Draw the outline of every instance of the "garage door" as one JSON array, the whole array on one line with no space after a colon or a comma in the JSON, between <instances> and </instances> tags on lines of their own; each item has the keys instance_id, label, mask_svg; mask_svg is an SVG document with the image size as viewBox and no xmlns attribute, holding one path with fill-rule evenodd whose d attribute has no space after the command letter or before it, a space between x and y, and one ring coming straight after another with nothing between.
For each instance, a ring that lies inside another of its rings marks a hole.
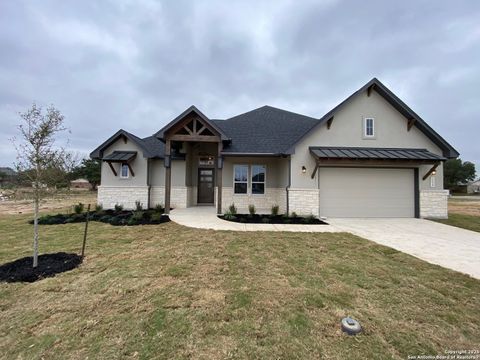
<instances>
[{"instance_id":1,"label":"garage door","mask_svg":"<svg viewBox=\"0 0 480 360\"><path fill-rule=\"evenodd\" d=\"M320 215L328 217L414 217L415 213L414 184L414 169L383 169L361 168L319 168L320 194Z\"/></svg>"}]
</instances>

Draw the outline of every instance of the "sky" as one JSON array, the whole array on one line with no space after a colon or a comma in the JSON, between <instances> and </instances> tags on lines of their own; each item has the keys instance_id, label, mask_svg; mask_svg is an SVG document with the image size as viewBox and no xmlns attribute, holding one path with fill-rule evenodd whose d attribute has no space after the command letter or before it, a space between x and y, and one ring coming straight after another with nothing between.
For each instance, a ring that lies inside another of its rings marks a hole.
<instances>
[{"instance_id":1,"label":"sky","mask_svg":"<svg viewBox=\"0 0 480 360\"><path fill-rule=\"evenodd\" d=\"M9 139L18 136L19 113L28 109L34 102L42 106L53 104L65 115L65 124L71 131L62 135L59 144L68 144L68 149L86 156L120 127L143 138L154 133L193 103L208 117L224 119L267 104L318 118L374 77L378 78L458 150L462 159L475 162L480 172L480 1L445 0L385 1L298 0L254 1L113 0L109 1L43 0L0 1L0 166L11 166L15 159L15 150Z\"/></svg>"}]
</instances>

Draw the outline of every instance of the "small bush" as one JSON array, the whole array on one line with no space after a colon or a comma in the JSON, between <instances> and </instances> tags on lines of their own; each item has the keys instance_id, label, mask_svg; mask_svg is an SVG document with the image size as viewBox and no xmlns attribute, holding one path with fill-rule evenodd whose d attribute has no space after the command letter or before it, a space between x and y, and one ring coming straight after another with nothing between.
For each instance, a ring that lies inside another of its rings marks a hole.
<instances>
[{"instance_id":1,"label":"small bush","mask_svg":"<svg viewBox=\"0 0 480 360\"><path fill-rule=\"evenodd\" d=\"M134 211L131 218L137 220L142 220L144 216L144 212L142 211Z\"/></svg>"},{"instance_id":2,"label":"small bush","mask_svg":"<svg viewBox=\"0 0 480 360\"><path fill-rule=\"evenodd\" d=\"M124 209L123 205L119 204L115 204L114 208L116 212L124 211L122 210Z\"/></svg>"},{"instance_id":3,"label":"small bush","mask_svg":"<svg viewBox=\"0 0 480 360\"><path fill-rule=\"evenodd\" d=\"M124 223L124 219L120 217L116 216L112 217L111 216L109 223L112 225L118 226L119 225L123 225Z\"/></svg>"},{"instance_id":4,"label":"small bush","mask_svg":"<svg viewBox=\"0 0 480 360\"><path fill-rule=\"evenodd\" d=\"M141 211L143 210L143 206L141 202L138 200L136 201L135 202L135 207L136 211Z\"/></svg>"},{"instance_id":5,"label":"small bush","mask_svg":"<svg viewBox=\"0 0 480 360\"><path fill-rule=\"evenodd\" d=\"M83 203L79 203L75 205L74 205L73 209L75 214L79 214L83 213L84 209L84 205Z\"/></svg>"},{"instance_id":6,"label":"small bush","mask_svg":"<svg viewBox=\"0 0 480 360\"><path fill-rule=\"evenodd\" d=\"M233 215L236 215L237 213L237 209L234 203L233 203L229 206L228 211L229 213Z\"/></svg>"},{"instance_id":7,"label":"small bush","mask_svg":"<svg viewBox=\"0 0 480 360\"><path fill-rule=\"evenodd\" d=\"M164 208L162 204L156 204L154 208L154 211L157 213L162 213L164 212Z\"/></svg>"},{"instance_id":8,"label":"small bush","mask_svg":"<svg viewBox=\"0 0 480 360\"><path fill-rule=\"evenodd\" d=\"M307 224L311 224L315 222L316 218L315 216L311 214L312 215L306 216L303 220L303 222Z\"/></svg>"},{"instance_id":9,"label":"small bush","mask_svg":"<svg viewBox=\"0 0 480 360\"><path fill-rule=\"evenodd\" d=\"M296 212L292 212L290 216L295 219L295 218L299 217L298 216Z\"/></svg>"},{"instance_id":10,"label":"small bush","mask_svg":"<svg viewBox=\"0 0 480 360\"><path fill-rule=\"evenodd\" d=\"M262 223L270 223L270 219L267 217L265 217L261 219Z\"/></svg>"},{"instance_id":11,"label":"small bush","mask_svg":"<svg viewBox=\"0 0 480 360\"><path fill-rule=\"evenodd\" d=\"M162 219L162 214L158 212L156 212L151 215L151 222L154 223L161 223Z\"/></svg>"},{"instance_id":12,"label":"small bush","mask_svg":"<svg viewBox=\"0 0 480 360\"><path fill-rule=\"evenodd\" d=\"M74 214L69 218L72 219L72 222L81 222L85 221L85 218L84 214Z\"/></svg>"},{"instance_id":13,"label":"small bush","mask_svg":"<svg viewBox=\"0 0 480 360\"><path fill-rule=\"evenodd\" d=\"M127 221L127 225L131 226L134 225L138 225L139 221L138 223L138 220L132 217Z\"/></svg>"},{"instance_id":14,"label":"small bush","mask_svg":"<svg viewBox=\"0 0 480 360\"><path fill-rule=\"evenodd\" d=\"M95 211L98 212L99 212L103 210L103 208L102 204L97 204L95 207Z\"/></svg>"},{"instance_id":15,"label":"small bush","mask_svg":"<svg viewBox=\"0 0 480 360\"><path fill-rule=\"evenodd\" d=\"M233 214L229 211L227 211L224 215L224 219L227 220L232 221L236 220L236 218L234 214Z\"/></svg>"},{"instance_id":16,"label":"small bush","mask_svg":"<svg viewBox=\"0 0 480 360\"><path fill-rule=\"evenodd\" d=\"M99 220L99 221L106 223L109 223L112 217L113 216L107 215L102 216Z\"/></svg>"},{"instance_id":17,"label":"small bush","mask_svg":"<svg viewBox=\"0 0 480 360\"><path fill-rule=\"evenodd\" d=\"M256 209L255 205L252 204L248 206L248 210L250 215L252 216L256 214Z\"/></svg>"},{"instance_id":18,"label":"small bush","mask_svg":"<svg viewBox=\"0 0 480 360\"><path fill-rule=\"evenodd\" d=\"M273 216L277 216L279 213L279 205L273 205L271 208L271 215Z\"/></svg>"}]
</instances>

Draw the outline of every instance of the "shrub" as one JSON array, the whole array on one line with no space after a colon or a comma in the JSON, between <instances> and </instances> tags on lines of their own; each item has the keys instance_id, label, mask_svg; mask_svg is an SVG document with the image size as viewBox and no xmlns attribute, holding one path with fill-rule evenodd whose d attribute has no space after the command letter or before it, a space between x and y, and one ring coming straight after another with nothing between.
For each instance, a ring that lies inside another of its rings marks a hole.
<instances>
[{"instance_id":1,"label":"shrub","mask_svg":"<svg viewBox=\"0 0 480 360\"><path fill-rule=\"evenodd\" d=\"M73 209L75 214L79 214L83 213L84 209L84 205L83 203L79 203L75 205L74 205Z\"/></svg>"},{"instance_id":2,"label":"shrub","mask_svg":"<svg viewBox=\"0 0 480 360\"><path fill-rule=\"evenodd\" d=\"M142 220L144 216L144 212L142 211L137 211L139 210L135 211L134 211L131 218L137 220Z\"/></svg>"},{"instance_id":3,"label":"shrub","mask_svg":"<svg viewBox=\"0 0 480 360\"><path fill-rule=\"evenodd\" d=\"M234 203L233 203L229 206L228 211L229 213L233 215L236 215L237 213L237 209Z\"/></svg>"},{"instance_id":4,"label":"shrub","mask_svg":"<svg viewBox=\"0 0 480 360\"><path fill-rule=\"evenodd\" d=\"M273 205L271 208L271 215L273 216L277 216L279 213L279 205Z\"/></svg>"},{"instance_id":5,"label":"shrub","mask_svg":"<svg viewBox=\"0 0 480 360\"><path fill-rule=\"evenodd\" d=\"M109 215L105 215L103 216L98 220L105 223L109 223L111 218L113 217Z\"/></svg>"},{"instance_id":6,"label":"shrub","mask_svg":"<svg viewBox=\"0 0 480 360\"><path fill-rule=\"evenodd\" d=\"M138 223L138 220L132 217L127 221L127 225L131 226L134 225L138 225L139 221Z\"/></svg>"},{"instance_id":7,"label":"shrub","mask_svg":"<svg viewBox=\"0 0 480 360\"><path fill-rule=\"evenodd\" d=\"M224 215L224 219L227 220L232 221L236 220L236 218L234 214L233 214L229 211L227 211Z\"/></svg>"},{"instance_id":8,"label":"shrub","mask_svg":"<svg viewBox=\"0 0 480 360\"><path fill-rule=\"evenodd\" d=\"M303 222L307 224L311 224L315 222L316 218L315 216L311 214L311 215L308 216L303 219Z\"/></svg>"},{"instance_id":9,"label":"shrub","mask_svg":"<svg viewBox=\"0 0 480 360\"><path fill-rule=\"evenodd\" d=\"M265 217L261 219L262 223L270 223L270 219L267 217Z\"/></svg>"},{"instance_id":10,"label":"shrub","mask_svg":"<svg viewBox=\"0 0 480 360\"><path fill-rule=\"evenodd\" d=\"M292 212L290 216L295 219L295 218L299 217L298 216L296 212Z\"/></svg>"},{"instance_id":11,"label":"shrub","mask_svg":"<svg viewBox=\"0 0 480 360\"><path fill-rule=\"evenodd\" d=\"M162 219L162 214L158 212L156 212L151 215L151 222L154 223L161 223Z\"/></svg>"},{"instance_id":12,"label":"shrub","mask_svg":"<svg viewBox=\"0 0 480 360\"><path fill-rule=\"evenodd\" d=\"M123 205L119 204L115 204L114 208L116 212L118 212L123 211L123 207L124 209Z\"/></svg>"},{"instance_id":13,"label":"shrub","mask_svg":"<svg viewBox=\"0 0 480 360\"><path fill-rule=\"evenodd\" d=\"M255 205L252 204L248 206L248 210L250 215L252 216L256 214L256 209Z\"/></svg>"},{"instance_id":14,"label":"shrub","mask_svg":"<svg viewBox=\"0 0 480 360\"><path fill-rule=\"evenodd\" d=\"M85 218L84 214L74 214L69 218L72 219L72 222L82 222L86 219Z\"/></svg>"},{"instance_id":15,"label":"shrub","mask_svg":"<svg viewBox=\"0 0 480 360\"><path fill-rule=\"evenodd\" d=\"M136 201L135 202L135 207L136 211L141 211L143 210L143 206L141 202L138 200Z\"/></svg>"},{"instance_id":16,"label":"shrub","mask_svg":"<svg viewBox=\"0 0 480 360\"><path fill-rule=\"evenodd\" d=\"M119 225L123 225L124 223L124 219L120 217L116 216L112 217L111 216L109 223L112 225L118 226Z\"/></svg>"},{"instance_id":17,"label":"shrub","mask_svg":"<svg viewBox=\"0 0 480 360\"><path fill-rule=\"evenodd\" d=\"M164 212L164 208L162 204L156 204L154 208L154 211L157 213L162 213Z\"/></svg>"},{"instance_id":18,"label":"shrub","mask_svg":"<svg viewBox=\"0 0 480 360\"><path fill-rule=\"evenodd\" d=\"M95 207L95 211L98 212L99 212L103 210L103 208L102 204L97 204Z\"/></svg>"}]
</instances>

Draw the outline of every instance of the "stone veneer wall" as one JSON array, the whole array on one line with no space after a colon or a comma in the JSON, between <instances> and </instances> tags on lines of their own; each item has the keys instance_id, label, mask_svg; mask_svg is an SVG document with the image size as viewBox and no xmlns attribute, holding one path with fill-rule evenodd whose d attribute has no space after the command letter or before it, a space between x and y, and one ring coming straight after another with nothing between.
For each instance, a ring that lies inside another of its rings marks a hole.
<instances>
[{"instance_id":1,"label":"stone veneer wall","mask_svg":"<svg viewBox=\"0 0 480 360\"><path fill-rule=\"evenodd\" d=\"M290 215L293 211L299 215L310 215L319 216L319 189L313 189L291 188L288 190L289 202L289 209Z\"/></svg>"},{"instance_id":2,"label":"stone veneer wall","mask_svg":"<svg viewBox=\"0 0 480 360\"><path fill-rule=\"evenodd\" d=\"M163 207L165 204L165 188L162 186L152 186L150 192L150 207L152 208L156 206L157 204L161 204Z\"/></svg>"},{"instance_id":3,"label":"stone veneer wall","mask_svg":"<svg viewBox=\"0 0 480 360\"><path fill-rule=\"evenodd\" d=\"M435 218L444 219L448 218L448 200L449 190L420 190L420 218Z\"/></svg>"},{"instance_id":4,"label":"stone veneer wall","mask_svg":"<svg viewBox=\"0 0 480 360\"><path fill-rule=\"evenodd\" d=\"M265 194L259 195L245 194L241 195L233 193L233 187L223 187L222 192L222 209L224 213L233 202L237 208L239 213L248 213L248 205L253 204L256 208L258 213L270 213L272 205L278 205L280 213L286 213L286 190L283 188L265 188Z\"/></svg>"},{"instance_id":5,"label":"stone veneer wall","mask_svg":"<svg viewBox=\"0 0 480 360\"><path fill-rule=\"evenodd\" d=\"M102 205L106 209L112 209L117 204L123 205L125 209L135 209L135 201L140 201L145 208L148 204L148 186L99 186L98 188L97 203Z\"/></svg>"},{"instance_id":6,"label":"stone veneer wall","mask_svg":"<svg viewBox=\"0 0 480 360\"><path fill-rule=\"evenodd\" d=\"M170 202L172 208L186 208L188 205L189 193L191 190L191 188L183 186L175 186L171 188ZM153 207L157 204L165 205L165 186L151 186L150 202L150 206Z\"/></svg>"}]
</instances>

